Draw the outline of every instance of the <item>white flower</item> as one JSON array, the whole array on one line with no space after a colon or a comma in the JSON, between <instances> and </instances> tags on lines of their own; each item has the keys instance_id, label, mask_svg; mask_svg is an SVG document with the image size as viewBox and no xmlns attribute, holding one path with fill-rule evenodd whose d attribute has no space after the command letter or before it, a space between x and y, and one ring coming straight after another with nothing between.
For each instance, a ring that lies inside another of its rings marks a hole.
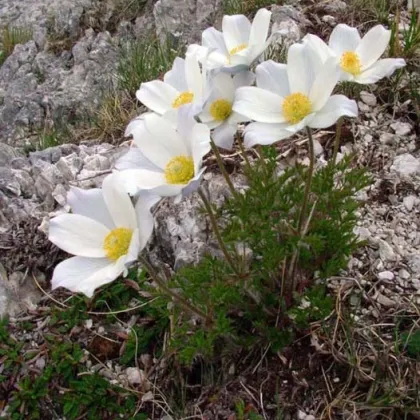
<instances>
[{"instance_id":1,"label":"white flower","mask_svg":"<svg viewBox=\"0 0 420 420\"><path fill-rule=\"evenodd\" d=\"M328 46L318 37L311 34L306 35L303 40L310 48L310 50L315 59L315 67L326 61L330 57L337 57L341 70L340 80L345 81L353 81L362 84L368 84L375 83L384 77L388 77L393 74L395 70L406 65L404 59L392 59L394 58L380 59L387 47L391 36L391 31L385 29L382 25L378 25L369 30L362 39L356 29L343 24L338 24L331 33Z\"/></svg>"},{"instance_id":2,"label":"white flower","mask_svg":"<svg viewBox=\"0 0 420 420\"><path fill-rule=\"evenodd\" d=\"M55 268L52 280L52 288L64 287L74 292L81 292L91 298L96 288L111 282L127 270L126 265L136 260L140 251L144 248L152 233L154 222L150 209L160 198L146 193L139 196L135 208L129 197L123 190L117 174L113 174L105 178L102 189L83 190L78 188L73 188L69 191L67 200L74 214L64 214L51 219L49 227L49 240L63 250L76 256L59 263Z\"/></svg>"},{"instance_id":3,"label":"white flower","mask_svg":"<svg viewBox=\"0 0 420 420\"><path fill-rule=\"evenodd\" d=\"M266 49L270 42L267 38L269 29L271 14L267 9L260 9L257 13L252 23L243 15L224 16L222 23L222 32L219 31L212 27L205 30L202 35L202 46L194 44L189 46L187 52L187 56L191 54L198 56L201 61L206 61L207 69L218 69L222 68L233 72L247 69Z\"/></svg>"},{"instance_id":4,"label":"white flower","mask_svg":"<svg viewBox=\"0 0 420 420\"><path fill-rule=\"evenodd\" d=\"M160 196L176 196L185 195L198 188L200 177L204 171L201 167L203 158L210 150L210 131L208 127L195 121L192 107L184 107L178 111L177 127L174 127L173 121L155 114L148 114L132 123L130 132L133 136L135 146L130 149L128 153L117 162L116 168L121 170L120 175L129 194L135 194L140 190L148 190Z\"/></svg>"},{"instance_id":5,"label":"white flower","mask_svg":"<svg viewBox=\"0 0 420 420\"><path fill-rule=\"evenodd\" d=\"M140 84L140 89L135 93L138 100L151 110L160 115L168 113L175 114L179 108L186 104L194 104L197 108L197 112L201 111L201 107L203 102L203 91L206 80L206 74L201 72L199 63L195 55L188 55L185 60L178 57L175 59L171 70L164 75L164 81L156 80Z\"/></svg>"},{"instance_id":6,"label":"white flower","mask_svg":"<svg viewBox=\"0 0 420 420\"><path fill-rule=\"evenodd\" d=\"M288 137L305 127L320 128L328 127L335 123L339 117L344 116L357 117L357 106L355 102L342 95L331 95L340 75L335 58L328 59L316 73L307 53L307 47L300 44L294 44L289 48L287 65L268 61L261 64L256 68L257 82L257 87L244 87L237 90L236 99L233 109L237 112L257 122L249 124L245 130L245 146L250 147L256 144L269 144Z\"/></svg>"},{"instance_id":7,"label":"white flower","mask_svg":"<svg viewBox=\"0 0 420 420\"><path fill-rule=\"evenodd\" d=\"M202 111L198 116L201 122L205 123L210 129L213 129L212 137L215 144L219 147L231 150L237 129L238 122L247 121L246 117L240 115L232 110L236 90L240 87L251 85L254 81L255 77L253 73L248 71L239 73L232 77L230 74L221 72L214 76L210 81L210 93Z\"/></svg>"}]
</instances>

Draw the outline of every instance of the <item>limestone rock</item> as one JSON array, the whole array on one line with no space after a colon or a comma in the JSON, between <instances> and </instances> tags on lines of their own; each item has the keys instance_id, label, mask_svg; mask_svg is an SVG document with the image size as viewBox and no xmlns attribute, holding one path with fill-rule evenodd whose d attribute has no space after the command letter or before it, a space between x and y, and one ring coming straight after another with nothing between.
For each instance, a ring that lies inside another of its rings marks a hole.
<instances>
[{"instance_id":1,"label":"limestone rock","mask_svg":"<svg viewBox=\"0 0 420 420\"><path fill-rule=\"evenodd\" d=\"M391 167L391 171L395 171L399 175L403 177L412 176L410 175L420 174L420 160L410 154L406 153L396 157Z\"/></svg>"}]
</instances>

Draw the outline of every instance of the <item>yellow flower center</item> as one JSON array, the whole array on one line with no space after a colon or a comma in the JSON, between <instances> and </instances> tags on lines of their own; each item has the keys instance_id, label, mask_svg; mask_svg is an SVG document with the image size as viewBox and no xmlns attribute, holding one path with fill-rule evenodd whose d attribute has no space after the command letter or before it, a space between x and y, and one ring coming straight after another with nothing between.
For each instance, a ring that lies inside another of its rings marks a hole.
<instances>
[{"instance_id":1,"label":"yellow flower center","mask_svg":"<svg viewBox=\"0 0 420 420\"><path fill-rule=\"evenodd\" d=\"M183 105L187 104L192 102L194 98L194 94L191 92L186 91L179 94L175 99L172 104L172 107L176 109Z\"/></svg>"},{"instance_id":2,"label":"yellow flower center","mask_svg":"<svg viewBox=\"0 0 420 420\"><path fill-rule=\"evenodd\" d=\"M299 122L311 113L312 108L312 104L307 96L301 93L294 93L285 97L282 107L284 116L289 123L295 124Z\"/></svg>"},{"instance_id":3,"label":"yellow flower center","mask_svg":"<svg viewBox=\"0 0 420 420\"><path fill-rule=\"evenodd\" d=\"M168 184L187 184L194 176L194 163L192 157L187 156L183 155L179 155L171 159L167 164L164 173L165 179Z\"/></svg>"},{"instance_id":4,"label":"yellow flower center","mask_svg":"<svg viewBox=\"0 0 420 420\"><path fill-rule=\"evenodd\" d=\"M247 44L241 44L233 48L229 51L229 55L234 55L243 50L247 48Z\"/></svg>"},{"instance_id":5,"label":"yellow flower center","mask_svg":"<svg viewBox=\"0 0 420 420\"><path fill-rule=\"evenodd\" d=\"M116 228L111 231L104 239L103 247L108 258L114 261L118 260L122 256L127 254L130 244L132 236L133 230L126 228Z\"/></svg>"},{"instance_id":6,"label":"yellow flower center","mask_svg":"<svg viewBox=\"0 0 420 420\"><path fill-rule=\"evenodd\" d=\"M232 104L228 101L225 99L218 99L213 102L210 107L210 113L213 118L217 121L223 121L225 120L231 115L232 111Z\"/></svg>"},{"instance_id":7,"label":"yellow flower center","mask_svg":"<svg viewBox=\"0 0 420 420\"><path fill-rule=\"evenodd\" d=\"M355 76L360 74L361 72L361 64L360 60L358 56L355 52L349 51L347 51L342 54L340 62L340 66L344 71L349 73Z\"/></svg>"}]
</instances>

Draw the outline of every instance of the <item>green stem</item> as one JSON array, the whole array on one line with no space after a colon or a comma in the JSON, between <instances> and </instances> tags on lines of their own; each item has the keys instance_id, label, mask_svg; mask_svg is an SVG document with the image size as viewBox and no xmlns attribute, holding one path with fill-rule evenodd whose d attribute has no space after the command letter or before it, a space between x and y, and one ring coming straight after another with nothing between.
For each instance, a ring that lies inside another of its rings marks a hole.
<instances>
[{"instance_id":1,"label":"green stem","mask_svg":"<svg viewBox=\"0 0 420 420\"><path fill-rule=\"evenodd\" d=\"M336 130L336 137L335 137L333 153L332 158L332 163L335 164L336 162L338 152L340 144L341 139L342 125L343 127L344 118L342 117L340 117L337 123Z\"/></svg>"},{"instance_id":2,"label":"green stem","mask_svg":"<svg viewBox=\"0 0 420 420\"><path fill-rule=\"evenodd\" d=\"M210 142L212 150L215 155L219 168L226 181L233 196L237 196L237 193L230 178L223 161L218 148L216 144L214 142L211 138Z\"/></svg>"},{"instance_id":3,"label":"green stem","mask_svg":"<svg viewBox=\"0 0 420 420\"><path fill-rule=\"evenodd\" d=\"M213 231L216 237L221 250L226 260L229 264L234 272L238 277L241 277L241 274L234 263L231 256L228 251L223 240L219 230L215 216L211 205L208 199L203 191L201 187L197 190L202 200L207 212L209 216Z\"/></svg>"},{"instance_id":4,"label":"green stem","mask_svg":"<svg viewBox=\"0 0 420 420\"><path fill-rule=\"evenodd\" d=\"M207 325L212 323L212 322L208 315L193 305L186 299L171 289L162 281L152 265L145 256L140 256L139 260L146 268L153 280L158 285L160 289L170 296L188 311L193 312L205 321Z\"/></svg>"},{"instance_id":5,"label":"green stem","mask_svg":"<svg viewBox=\"0 0 420 420\"><path fill-rule=\"evenodd\" d=\"M314 144L311 130L308 126L307 128L309 151L310 164L309 165L307 177L304 194L304 198L299 218L298 227L298 231L301 235L304 226L304 222L308 204L309 200L309 196L311 188L312 180L314 169L315 154L314 151Z\"/></svg>"}]
</instances>

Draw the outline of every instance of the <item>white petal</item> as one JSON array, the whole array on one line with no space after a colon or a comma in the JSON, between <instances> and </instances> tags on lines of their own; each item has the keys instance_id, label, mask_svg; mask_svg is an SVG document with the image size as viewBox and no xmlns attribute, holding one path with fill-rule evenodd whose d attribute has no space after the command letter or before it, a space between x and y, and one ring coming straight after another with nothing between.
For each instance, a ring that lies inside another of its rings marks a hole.
<instances>
[{"instance_id":1,"label":"white petal","mask_svg":"<svg viewBox=\"0 0 420 420\"><path fill-rule=\"evenodd\" d=\"M280 140L290 137L293 134L285 129L285 124L277 124L255 123L250 123L246 128L244 132L244 143L245 147L249 148L257 144L264 145L270 145Z\"/></svg>"},{"instance_id":2,"label":"white petal","mask_svg":"<svg viewBox=\"0 0 420 420\"><path fill-rule=\"evenodd\" d=\"M369 68L356 77L355 80L357 83L364 84L376 83L376 82L385 77L391 76L394 72L396 70L405 66L406 64L405 59L397 59L389 58L387 59L380 59Z\"/></svg>"},{"instance_id":3,"label":"white petal","mask_svg":"<svg viewBox=\"0 0 420 420\"><path fill-rule=\"evenodd\" d=\"M139 253L142 248L141 246L140 248L140 241L139 228L138 230L137 228L133 230L131 239L129 247L126 255L124 264L128 265L129 264L137 260L138 258Z\"/></svg>"},{"instance_id":4,"label":"white petal","mask_svg":"<svg viewBox=\"0 0 420 420\"><path fill-rule=\"evenodd\" d=\"M211 80L211 92L207 102L210 100L210 96L213 100L216 99L225 99L231 101L233 101L235 90L234 82L231 75L228 73L220 72L214 76Z\"/></svg>"},{"instance_id":5,"label":"white petal","mask_svg":"<svg viewBox=\"0 0 420 420\"><path fill-rule=\"evenodd\" d=\"M349 51L355 51L359 44L361 40L358 30L345 24L340 24L335 27L330 36L329 43L329 47L340 57L344 52Z\"/></svg>"},{"instance_id":6,"label":"white petal","mask_svg":"<svg viewBox=\"0 0 420 420\"><path fill-rule=\"evenodd\" d=\"M139 249L141 250L145 247L151 236L153 231L154 225L154 219L150 209L154 205L161 199L160 196L152 194L143 190L139 195L135 207L139 232Z\"/></svg>"},{"instance_id":7,"label":"white petal","mask_svg":"<svg viewBox=\"0 0 420 420\"><path fill-rule=\"evenodd\" d=\"M152 190L166 183L163 171L161 172L156 172L147 170L135 169L130 169L120 172L120 178L124 186L125 191L126 191L131 195L135 195L141 190Z\"/></svg>"},{"instance_id":8,"label":"white petal","mask_svg":"<svg viewBox=\"0 0 420 420\"><path fill-rule=\"evenodd\" d=\"M107 208L103 197L102 190L98 188L86 190L75 187L71 187L67 195L67 202L71 207L73 214L77 214L85 216L98 222L105 226L111 230L116 228Z\"/></svg>"},{"instance_id":9,"label":"white petal","mask_svg":"<svg viewBox=\"0 0 420 420\"><path fill-rule=\"evenodd\" d=\"M303 43L308 46L308 52L310 59L311 64L314 68L314 72L317 76L323 65L327 60L329 58L336 55L332 49L322 40L318 36L310 34L307 34L303 39Z\"/></svg>"},{"instance_id":10,"label":"white petal","mask_svg":"<svg viewBox=\"0 0 420 420\"><path fill-rule=\"evenodd\" d=\"M192 154L194 163L194 172L196 175L201 167L203 157L209 152L211 148L210 143L210 129L206 125L202 124L196 123L193 128L190 137L190 141L192 150Z\"/></svg>"},{"instance_id":11,"label":"white petal","mask_svg":"<svg viewBox=\"0 0 420 420\"><path fill-rule=\"evenodd\" d=\"M74 255L97 258L105 257L105 252L103 246L104 240L110 230L106 227L98 222L85 216L74 214L65 214L54 217L50 222L49 227L49 240L64 251Z\"/></svg>"},{"instance_id":12,"label":"white petal","mask_svg":"<svg viewBox=\"0 0 420 420\"><path fill-rule=\"evenodd\" d=\"M52 280L52 288L53 290L59 287L63 287L73 292L81 292L91 298L96 288L113 281L123 272L123 264L114 264L105 258L94 258L74 257L66 260L58 264L55 268Z\"/></svg>"},{"instance_id":13,"label":"white petal","mask_svg":"<svg viewBox=\"0 0 420 420\"><path fill-rule=\"evenodd\" d=\"M325 63L316 77L310 91L309 98L312 104L312 110L315 112L322 108L326 103L328 99L332 93L339 79L340 71L336 57L330 57Z\"/></svg>"},{"instance_id":14,"label":"white petal","mask_svg":"<svg viewBox=\"0 0 420 420\"><path fill-rule=\"evenodd\" d=\"M233 145L235 135L237 131L237 127L230 124L226 121L214 130L212 136L214 142L218 147L231 150Z\"/></svg>"},{"instance_id":15,"label":"white petal","mask_svg":"<svg viewBox=\"0 0 420 420\"><path fill-rule=\"evenodd\" d=\"M286 120L282 114L282 106L283 98L276 94L266 90L254 87L244 87L238 89L233 107L234 111L254 120L259 122L270 123L281 123Z\"/></svg>"},{"instance_id":16,"label":"white petal","mask_svg":"<svg viewBox=\"0 0 420 420\"><path fill-rule=\"evenodd\" d=\"M178 95L178 91L170 85L159 80L155 80L150 82L142 83L139 90L136 93L137 99L147 107L155 112L159 114L163 114L168 110L172 108L172 104Z\"/></svg>"},{"instance_id":17,"label":"white petal","mask_svg":"<svg viewBox=\"0 0 420 420\"><path fill-rule=\"evenodd\" d=\"M378 60L385 51L387 46L388 46L391 35L391 31L386 29L381 25L377 25L368 31L362 39L356 50L361 62L362 66L362 71L370 67L374 63Z\"/></svg>"},{"instance_id":18,"label":"white petal","mask_svg":"<svg viewBox=\"0 0 420 420\"><path fill-rule=\"evenodd\" d=\"M103 195L108 209L116 227L125 227L133 230L137 228L137 223L134 208L130 198L124 189L123 182L120 177L120 173L116 172L107 176L104 180L102 185Z\"/></svg>"},{"instance_id":19,"label":"white petal","mask_svg":"<svg viewBox=\"0 0 420 420\"><path fill-rule=\"evenodd\" d=\"M225 66L224 69L229 69L230 74L234 74L241 71L245 71L248 70L249 66L252 61L250 57L249 56L249 49L244 49L238 53L229 57L229 66Z\"/></svg>"},{"instance_id":20,"label":"white petal","mask_svg":"<svg viewBox=\"0 0 420 420\"><path fill-rule=\"evenodd\" d=\"M128 169L146 169L154 171L158 171L160 168L153 164L150 160L146 158L139 148L135 147L131 147L124 155L119 158L115 164L115 168L120 171Z\"/></svg>"},{"instance_id":21,"label":"white petal","mask_svg":"<svg viewBox=\"0 0 420 420\"><path fill-rule=\"evenodd\" d=\"M275 93L284 98L290 94L289 82L288 81L287 66L284 64L280 64L275 62L271 60L268 60L257 66L256 70L256 74L257 86L268 91Z\"/></svg>"},{"instance_id":22,"label":"white petal","mask_svg":"<svg viewBox=\"0 0 420 420\"><path fill-rule=\"evenodd\" d=\"M172 122L164 118L154 115L145 117L145 122L148 134L149 135L143 137L142 144L137 143L138 147L145 156L149 160L160 168L165 169L166 165L170 159L176 156L188 154L188 153L183 140L174 128Z\"/></svg>"},{"instance_id":23,"label":"white petal","mask_svg":"<svg viewBox=\"0 0 420 420\"><path fill-rule=\"evenodd\" d=\"M233 77L233 81L234 87L235 90L241 87L250 86L254 83L256 78L254 74L250 71L245 71L238 73Z\"/></svg>"},{"instance_id":24,"label":"white petal","mask_svg":"<svg viewBox=\"0 0 420 420\"><path fill-rule=\"evenodd\" d=\"M152 192L150 193L156 194L162 197L172 197L177 196L182 193L182 190L187 186L184 184L170 184L164 183L149 191Z\"/></svg>"},{"instance_id":25,"label":"white petal","mask_svg":"<svg viewBox=\"0 0 420 420\"><path fill-rule=\"evenodd\" d=\"M202 36L202 45L209 48L214 49L224 55L228 55L228 51L226 47L222 32L219 31L212 27L203 31Z\"/></svg>"},{"instance_id":26,"label":"white petal","mask_svg":"<svg viewBox=\"0 0 420 420\"><path fill-rule=\"evenodd\" d=\"M176 57L171 70L167 72L164 76L164 82L171 85L173 87L179 92L183 92L189 90L187 81L185 75L186 74L185 67L186 65L185 60L179 57Z\"/></svg>"},{"instance_id":27,"label":"white petal","mask_svg":"<svg viewBox=\"0 0 420 420\"><path fill-rule=\"evenodd\" d=\"M358 113L357 105L355 101L349 99L343 95L332 95L328 100L324 107L319 111L309 124L310 127L315 128L325 128L329 127L335 123L341 116L357 117Z\"/></svg>"},{"instance_id":28,"label":"white petal","mask_svg":"<svg viewBox=\"0 0 420 420\"><path fill-rule=\"evenodd\" d=\"M251 65L254 61L258 59L271 43L271 41L272 37L268 37L270 38L264 43L256 44L251 45L248 50L247 57L248 65Z\"/></svg>"},{"instance_id":29,"label":"white petal","mask_svg":"<svg viewBox=\"0 0 420 420\"><path fill-rule=\"evenodd\" d=\"M193 102L200 102L202 99L204 82L197 57L193 55L188 55L185 60L185 77L188 88L188 90L194 94Z\"/></svg>"},{"instance_id":30,"label":"white petal","mask_svg":"<svg viewBox=\"0 0 420 420\"><path fill-rule=\"evenodd\" d=\"M229 59L228 55L225 55L217 51L212 51L207 57L207 61L206 59L207 65L209 70L214 69L218 69L228 65Z\"/></svg>"},{"instance_id":31,"label":"white petal","mask_svg":"<svg viewBox=\"0 0 420 420\"><path fill-rule=\"evenodd\" d=\"M181 192L182 196L180 197L185 197L196 191L199 187L201 182L201 178L206 169L207 168L202 168L187 185L183 188Z\"/></svg>"},{"instance_id":32,"label":"white petal","mask_svg":"<svg viewBox=\"0 0 420 420\"><path fill-rule=\"evenodd\" d=\"M130 121L130 122L127 126L124 135L125 137L132 136L134 137L134 133L137 132L141 133L145 130L144 119L144 114L143 114L139 116Z\"/></svg>"},{"instance_id":33,"label":"white petal","mask_svg":"<svg viewBox=\"0 0 420 420\"><path fill-rule=\"evenodd\" d=\"M251 29L251 24L247 18L243 15L231 15L233 16L224 15L222 23L222 30L225 43L228 51L230 51L234 48L244 44L248 45Z\"/></svg>"},{"instance_id":34,"label":"white petal","mask_svg":"<svg viewBox=\"0 0 420 420\"><path fill-rule=\"evenodd\" d=\"M312 113L308 115L303 119L297 123L296 124L288 125L284 128L291 134L294 134L300 131L304 128L310 125L310 123L315 116L315 113Z\"/></svg>"},{"instance_id":35,"label":"white petal","mask_svg":"<svg viewBox=\"0 0 420 420\"><path fill-rule=\"evenodd\" d=\"M262 8L256 14L254 18L252 23L251 28L249 39L249 45L261 45L265 43L267 39L271 16L271 12L266 9Z\"/></svg>"},{"instance_id":36,"label":"white petal","mask_svg":"<svg viewBox=\"0 0 420 420\"><path fill-rule=\"evenodd\" d=\"M192 156L192 152L191 135L195 126L197 123L195 116L197 113L198 109L195 105L191 104L190 105L186 105L179 109L177 117L177 125L176 129L180 139L183 143L184 149L182 154L185 155Z\"/></svg>"},{"instance_id":37,"label":"white petal","mask_svg":"<svg viewBox=\"0 0 420 420\"><path fill-rule=\"evenodd\" d=\"M311 68L310 60L310 56L307 51L309 46L301 44L293 44L288 51L287 68L289 84L291 93L297 93L299 92L307 96L313 83L314 75L314 69Z\"/></svg>"}]
</instances>

